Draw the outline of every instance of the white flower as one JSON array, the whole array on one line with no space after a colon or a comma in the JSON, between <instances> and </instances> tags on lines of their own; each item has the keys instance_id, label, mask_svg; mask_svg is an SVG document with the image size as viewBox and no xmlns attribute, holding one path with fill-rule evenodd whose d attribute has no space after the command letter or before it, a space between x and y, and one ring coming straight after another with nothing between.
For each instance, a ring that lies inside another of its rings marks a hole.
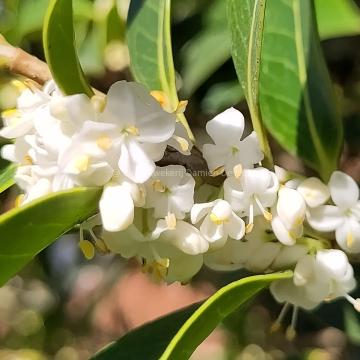
<instances>
[{"instance_id":1,"label":"white flower","mask_svg":"<svg viewBox=\"0 0 360 360\"><path fill-rule=\"evenodd\" d=\"M143 186L135 183L121 175L117 174L111 181L105 185L99 204L101 218L104 229L110 232L116 232L124 230L132 224L134 220L134 206L140 207L144 205L145 199L145 190Z\"/></svg>"},{"instance_id":2,"label":"white flower","mask_svg":"<svg viewBox=\"0 0 360 360\"><path fill-rule=\"evenodd\" d=\"M271 207L276 200L277 191L279 185L278 180L275 174L264 168L260 167L252 169L244 169L241 176L238 178L234 177L226 179L224 183L224 199L230 203L234 211L240 212L241 216L248 216L247 232L251 231L253 227L254 217L256 215L262 214L266 220L271 220L271 213L266 208Z\"/></svg>"},{"instance_id":3,"label":"white flower","mask_svg":"<svg viewBox=\"0 0 360 360\"><path fill-rule=\"evenodd\" d=\"M157 167L155 172L145 185L147 194L146 199L145 208L154 208L154 217L159 218L163 218L170 213L174 214L176 218L183 219L186 213L190 211L194 202L194 194L195 180L191 175L187 173L185 167L178 165L171 165L164 167Z\"/></svg>"},{"instance_id":4,"label":"white flower","mask_svg":"<svg viewBox=\"0 0 360 360\"><path fill-rule=\"evenodd\" d=\"M4 126L0 131L0 137L11 138L18 138L27 134L30 133L34 125L34 121L38 115L38 111L50 103L52 93L57 92L53 81L50 81L45 85L43 91L36 88L29 88L24 85L20 85L25 88L21 93L17 100L17 108L12 110L7 110L2 113L2 118L4 122Z\"/></svg>"},{"instance_id":5,"label":"white flower","mask_svg":"<svg viewBox=\"0 0 360 360\"><path fill-rule=\"evenodd\" d=\"M244 236L245 230L245 222L238 216L235 213L228 202L220 199L219 199L212 202L199 204L195 204L191 210L191 220L194 225L203 219L202 223L200 226L200 231L207 240L211 243L223 244L229 236L234 239L239 240Z\"/></svg>"},{"instance_id":6,"label":"white flower","mask_svg":"<svg viewBox=\"0 0 360 360\"><path fill-rule=\"evenodd\" d=\"M233 108L229 108L211 120L206 125L206 129L215 144L205 144L203 147L203 155L211 172L215 174L220 173L225 169L228 176L234 175L234 167L239 165L245 168L252 168L254 164L258 163L264 158L259 146L256 133L252 132L249 136L242 140L245 125L243 115L237 110Z\"/></svg>"},{"instance_id":7,"label":"white flower","mask_svg":"<svg viewBox=\"0 0 360 360\"><path fill-rule=\"evenodd\" d=\"M183 221L178 221L173 229L165 220L159 220L158 224L152 233L144 234L137 229L135 225L130 225L125 231L117 232L103 232L103 239L109 250L115 253L120 253L124 258L139 257L143 259L143 270L152 275L155 280L165 280L168 282L179 281L184 283L189 281L200 269L203 263L203 253L207 251L208 247L207 241L203 239L199 231L191 225Z\"/></svg>"},{"instance_id":8,"label":"white flower","mask_svg":"<svg viewBox=\"0 0 360 360\"><path fill-rule=\"evenodd\" d=\"M329 188L319 179L315 177L311 177L302 181L298 187L297 186L297 191L302 195L306 203L310 208L314 208L324 204L329 200L330 194Z\"/></svg>"},{"instance_id":9,"label":"white flower","mask_svg":"<svg viewBox=\"0 0 360 360\"><path fill-rule=\"evenodd\" d=\"M296 265L293 279L280 280L272 283L270 289L276 300L280 302L287 302L305 309L311 309L319 305L322 301L334 299L338 297L344 297L349 301L358 309L358 301L352 298L348 293L354 289L356 283L353 274L353 270L345 254L340 250L331 250L320 250L314 255L305 255Z\"/></svg>"},{"instance_id":10,"label":"white flower","mask_svg":"<svg viewBox=\"0 0 360 360\"><path fill-rule=\"evenodd\" d=\"M271 224L274 232L278 240L285 245L294 245L297 238L301 237L303 232L303 223L306 212L306 206L305 201L301 194L296 190L284 186L280 188L278 195L278 200L276 205L276 209L273 209L273 218Z\"/></svg>"},{"instance_id":11,"label":"white flower","mask_svg":"<svg viewBox=\"0 0 360 360\"><path fill-rule=\"evenodd\" d=\"M99 117L99 121L116 125L115 132L120 139L119 153L120 153L118 164L120 171L131 180L137 183L142 183L148 180L154 171L155 167L154 161L159 160L162 156L166 146L165 142L173 135L175 128L175 124L176 118L174 114L168 113L162 109L160 105L148 92L145 87L139 84L130 82L121 81L112 85L108 93L106 105L104 110Z\"/></svg>"},{"instance_id":12,"label":"white flower","mask_svg":"<svg viewBox=\"0 0 360 360\"><path fill-rule=\"evenodd\" d=\"M348 252L355 253L360 253L360 212L359 189L356 183L351 177L340 171L335 171L332 175L329 182L329 186L331 198L335 205L325 205L312 209L309 213L307 219L311 227L319 231L327 232L335 230L336 240L341 248Z\"/></svg>"}]
</instances>

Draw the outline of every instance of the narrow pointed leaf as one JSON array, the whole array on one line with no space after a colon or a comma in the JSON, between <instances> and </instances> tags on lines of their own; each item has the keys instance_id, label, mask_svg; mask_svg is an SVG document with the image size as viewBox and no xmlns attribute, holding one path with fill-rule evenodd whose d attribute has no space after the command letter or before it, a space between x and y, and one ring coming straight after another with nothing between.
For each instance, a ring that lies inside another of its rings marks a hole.
<instances>
[{"instance_id":1,"label":"narrow pointed leaf","mask_svg":"<svg viewBox=\"0 0 360 360\"><path fill-rule=\"evenodd\" d=\"M5 213L0 216L0 287L12 277L36 255L75 225L91 216L96 212L101 192L99 188L77 188L71 190L55 193L43 198L34 201L19 208L13 209Z\"/></svg>"},{"instance_id":2,"label":"narrow pointed leaf","mask_svg":"<svg viewBox=\"0 0 360 360\"><path fill-rule=\"evenodd\" d=\"M0 193L1 193L10 187L14 184L14 177L16 170L16 165L12 164L11 164L0 170Z\"/></svg>"},{"instance_id":3,"label":"narrow pointed leaf","mask_svg":"<svg viewBox=\"0 0 360 360\"><path fill-rule=\"evenodd\" d=\"M333 88L320 46L316 25L313 0L285 0L277 1L255 0L228 0L229 7L228 12L232 28L233 56L238 75L247 94L250 108L252 103L258 104L259 115L269 131L286 150L302 158L306 164L318 171L325 181L336 167L342 144L342 127Z\"/></svg>"},{"instance_id":4,"label":"narrow pointed leaf","mask_svg":"<svg viewBox=\"0 0 360 360\"><path fill-rule=\"evenodd\" d=\"M196 304L161 318L136 329L125 335L116 342L103 349L91 359L96 360L104 360L117 359L138 360L142 359L151 360L180 360L187 359L209 334L230 314L235 310L240 308L263 289L270 285L272 281L288 278L292 276L292 272L286 272L254 276L249 277L233 282L222 288L201 304Z\"/></svg>"},{"instance_id":5,"label":"narrow pointed leaf","mask_svg":"<svg viewBox=\"0 0 360 360\"><path fill-rule=\"evenodd\" d=\"M72 0L50 0L45 16L43 30L43 42L46 60L49 66L54 79L63 92L67 95L82 93L92 96L93 92L86 79L81 68L76 51L73 18Z\"/></svg>"}]
</instances>

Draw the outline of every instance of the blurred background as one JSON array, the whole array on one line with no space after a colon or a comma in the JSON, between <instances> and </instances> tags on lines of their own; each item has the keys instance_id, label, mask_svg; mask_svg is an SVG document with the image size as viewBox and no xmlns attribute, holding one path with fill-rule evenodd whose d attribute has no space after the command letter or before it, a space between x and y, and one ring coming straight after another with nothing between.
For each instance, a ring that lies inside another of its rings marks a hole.
<instances>
[{"instance_id":1,"label":"blurred background","mask_svg":"<svg viewBox=\"0 0 360 360\"><path fill-rule=\"evenodd\" d=\"M73 360L88 359L91 354L136 326L191 303L204 299L221 286L244 275L244 273L217 273L204 269L190 285L173 284L169 286L155 284L142 274L135 263L126 262L117 257L99 255L89 262L84 259L78 248L78 237L75 233L66 235L42 253L16 277L0 289L0 360L38 360L42 359ZM195 353L191 359L221 360L225 359L248 360L306 359L311 360L360 359L360 316L341 301L326 305L312 313L301 312L297 325L298 335L292 343L286 340L283 328L273 334L271 326L282 308L267 293L263 293L250 307L246 315L233 314ZM200 145L204 136L201 129L212 116L230 106L235 105L250 119L230 56L230 38L228 33L224 0L173 0L173 41L175 66L177 70L180 99L190 99L186 114ZM340 167L360 181L360 1L346 0L315 0L317 15L324 53L340 100L345 130L344 152ZM125 40L125 26L129 0L73 0L76 26L76 41L82 66L93 86L105 92L113 82L123 79L131 80L128 51ZM0 33L11 43L43 59L41 36L43 16L49 0L0 0ZM0 111L15 106L18 89L13 83L14 77L0 68ZM310 173L298 160L283 152L272 139L272 145L277 163L289 169L305 173ZM18 189L12 188L0 196L0 213L13 206ZM346 3L347 12L333 12L331 3ZM0 159L0 168L6 163ZM359 267L355 265L356 272L360 274Z\"/></svg>"}]
</instances>

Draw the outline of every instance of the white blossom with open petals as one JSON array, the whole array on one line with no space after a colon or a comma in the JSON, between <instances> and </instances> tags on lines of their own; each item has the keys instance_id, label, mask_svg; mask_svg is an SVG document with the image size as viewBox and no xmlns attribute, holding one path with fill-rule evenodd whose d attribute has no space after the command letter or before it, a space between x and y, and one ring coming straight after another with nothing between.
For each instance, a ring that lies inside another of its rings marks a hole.
<instances>
[{"instance_id":1,"label":"white blossom with open petals","mask_svg":"<svg viewBox=\"0 0 360 360\"><path fill-rule=\"evenodd\" d=\"M207 240L212 244L219 246L223 245L229 236L234 239L239 240L245 235L245 222L238 216L235 213L228 202L224 200L219 199L212 202L199 204L195 204L191 210L191 220L193 224L196 224L202 220L203 220L200 226L200 231Z\"/></svg>"},{"instance_id":2,"label":"white blossom with open petals","mask_svg":"<svg viewBox=\"0 0 360 360\"><path fill-rule=\"evenodd\" d=\"M329 187L332 201L336 205L323 205L313 209L309 212L308 219L309 224L316 230L326 232L335 231L336 240L341 248L350 253L360 253L360 212L359 189L355 181L348 175L339 171L335 171L331 176L329 183Z\"/></svg>"},{"instance_id":3,"label":"white blossom with open petals","mask_svg":"<svg viewBox=\"0 0 360 360\"><path fill-rule=\"evenodd\" d=\"M154 217L159 218L163 218L169 214L174 214L176 218L183 219L186 213L190 211L194 202L194 194L195 180L186 170L183 166L177 165L171 165L164 167L157 167L155 172L151 178L145 184L147 194L146 199L145 208L154 208Z\"/></svg>"},{"instance_id":4,"label":"white blossom with open petals","mask_svg":"<svg viewBox=\"0 0 360 360\"><path fill-rule=\"evenodd\" d=\"M203 155L211 172L215 173L221 173L224 169L229 177L234 174L234 167L241 165L242 168L251 168L262 160L264 156L260 149L255 131L241 141L245 126L243 114L234 108L229 108L211 120L206 125L206 129L215 144L205 144L203 147Z\"/></svg>"}]
</instances>

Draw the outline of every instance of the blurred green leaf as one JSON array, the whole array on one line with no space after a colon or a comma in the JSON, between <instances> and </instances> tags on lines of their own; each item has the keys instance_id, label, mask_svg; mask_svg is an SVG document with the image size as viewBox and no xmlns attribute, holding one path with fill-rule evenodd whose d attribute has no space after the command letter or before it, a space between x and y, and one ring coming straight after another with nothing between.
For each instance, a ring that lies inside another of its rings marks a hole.
<instances>
[{"instance_id":1,"label":"blurred green leaf","mask_svg":"<svg viewBox=\"0 0 360 360\"><path fill-rule=\"evenodd\" d=\"M10 187L14 184L14 177L16 170L16 166L15 164L11 164L9 165L3 169L0 170L0 193L1 193Z\"/></svg>"},{"instance_id":2,"label":"blurred green leaf","mask_svg":"<svg viewBox=\"0 0 360 360\"><path fill-rule=\"evenodd\" d=\"M286 150L302 158L307 165L318 171L325 181L336 167L342 144L342 125L330 78L325 64L315 23L313 0L254 1L229 0L229 15L233 31L233 57L238 74L246 94L250 107L259 106L261 110L256 113L276 139ZM267 3L264 19L257 14L264 8ZM256 32L248 30L256 28L262 33L258 37ZM259 9L252 8L250 4L255 4Z\"/></svg>"},{"instance_id":3,"label":"blurred green leaf","mask_svg":"<svg viewBox=\"0 0 360 360\"><path fill-rule=\"evenodd\" d=\"M185 308L177 311L155 320L131 331L122 337L117 341L107 346L92 357L91 360L107 360L120 359L120 358L128 360L158 360L166 347L178 330L200 305L197 303Z\"/></svg>"},{"instance_id":4,"label":"blurred green leaf","mask_svg":"<svg viewBox=\"0 0 360 360\"><path fill-rule=\"evenodd\" d=\"M85 220L96 212L101 193L101 189L95 188L77 188L71 190L55 193L43 198L34 201L21 207L13 209L5 213L0 216L0 286L12 277L36 255L75 225Z\"/></svg>"},{"instance_id":5,"label":"blurred green leaf","mask_svg":"<svg viewBox=\"0 0 360 360\"><path fill-rule=\"evenodd\" d=\"M261 49L263 33L266 0L227 0L227 12L228 20L230 25L232 41L232 56L237 74L244 92L250 111L253 127L257 134L261 148L265 155L265 159L268 165L272 165L272 157L265 130L263 124L260 112L259 95L259 85L260 63Z\"/></svg>"},{"instance_id":6,"label":"blurred green leaf","mask_svg":"<svg viewBox=\"0 0 360 360\"><path fill-rule=\"evenodd\" d=\"M188 359L194 351L221 322L231 313L242 306L273 281L292 277L292 271L263 275L251 276L226 285L201 304L195 304L166 316L133 330L115 342L104 348L90 359L97 360L123 359L132 360L168 360L181 360Z\"/></svg>"},{"instance_id":7,"label":"blurred green leaf","mask_svg":"<svg viewBox=\"0 0 360 360\"><path fill-rule=\"evenodd\" d=\"M325 39L337 37L356 35L360 34L360 11L353 0L315 0L315 4L318 27L321 39Z\"/></svg>"},{"instance_id":8,"label":"blurred green leaf","mask_svg":"<svg viewBox=\"0 0 360 360\"><path fill-rule=\"evenodd\" d=\"M131 70L135 80L147 86L149 90L159 90L165 93L169 98L171 106L175 110L178 105L178 99L175 81L175 72L173 60L170 27L170 12L171 0L132 0L130 4L127 23L127 41L129 49L130 61ZM183 114L178 114L179 121L184 125L191 140L193 140L193 135Z\"/></svg>"},{"instance_id":9,"label":"blurred green leaf","mask_svg":"<svg viewBox=\"0 0 360 360\"><path fill-rule=\"evenodd\" d=\"M160 90L166 93L170 98L171 103L176 106L178 101L175 83L175 73L172 55L172 49L170 31L170 0L132 0L129 8L127 28L127 40L130 56L132 73L136 80L149 88L149 90Z\"/></svg>"},{"instance_id":10,"label":"blurred green leaf","mask_svg":"<svg viewBox=\"0 0 360 360\"><path fill-rule=\"evenodd\" d=\"M182 56L184 64L182 69L183 83L182 91L188 97L223 64L230 58L231 46L231 42L230 33L227 25L226 10L226 2L222 0L218 0L211 3L210 7L204 10L204 24L202 30L188 41L182 51Z\"/></svg>"},{"instance_id":11,"label":"blurred green leaf","mask_svg":"<svg viewBox=\"0 0 360 360\"><path fill-rule=\"evenodd\" d=\"M203 99L202 104L202 109L205 113L209 113L214 114L224 110L229 107L241 101L244 97L243 91L241 86L237 80L229 81L216 84L209 88Z\"/></svg>"},{"instance_id":12,"label":"blurred green leaf","mask_svg":"<svg viewBox=\"0 0 360 360\"><path fill-rule=\"evenodd\" d=\"M173 338L160 358L160 360L179 360L188 359L193 352L227 316L237 309L245 304L263 289L270 285L272 281L289 278L292 276L292 271L276 273L265 275L250 276L226 285L205 301L188 319Z\"/></svg>"},{"instance_id":13,"label":"blurred green leaf","mask_svg":"<svg viewBox=\"0 0 360 360\"><path fill-rule=\"evenodd\" d=\"M76 52L75 45L75 40L73 18L72 1L68 0L51 0L47 9L44 22L43 33L43 41L46 59L55 80L60 88L68 95L83 93L92 96L93 92L86 79L81 68Z\"/></svg>"},{"instance_id":14,"label":"blurred green leaf","mask_svg":"<svg viewBox=\"0 0 360 360\"><path fill-rule=\"evenodd\" d=\"M360 318L358 314L354 309L353 307L346 304L344 307L344 330L347 336L353 344L360 345Z\"/></svg>"}]
</instances>

